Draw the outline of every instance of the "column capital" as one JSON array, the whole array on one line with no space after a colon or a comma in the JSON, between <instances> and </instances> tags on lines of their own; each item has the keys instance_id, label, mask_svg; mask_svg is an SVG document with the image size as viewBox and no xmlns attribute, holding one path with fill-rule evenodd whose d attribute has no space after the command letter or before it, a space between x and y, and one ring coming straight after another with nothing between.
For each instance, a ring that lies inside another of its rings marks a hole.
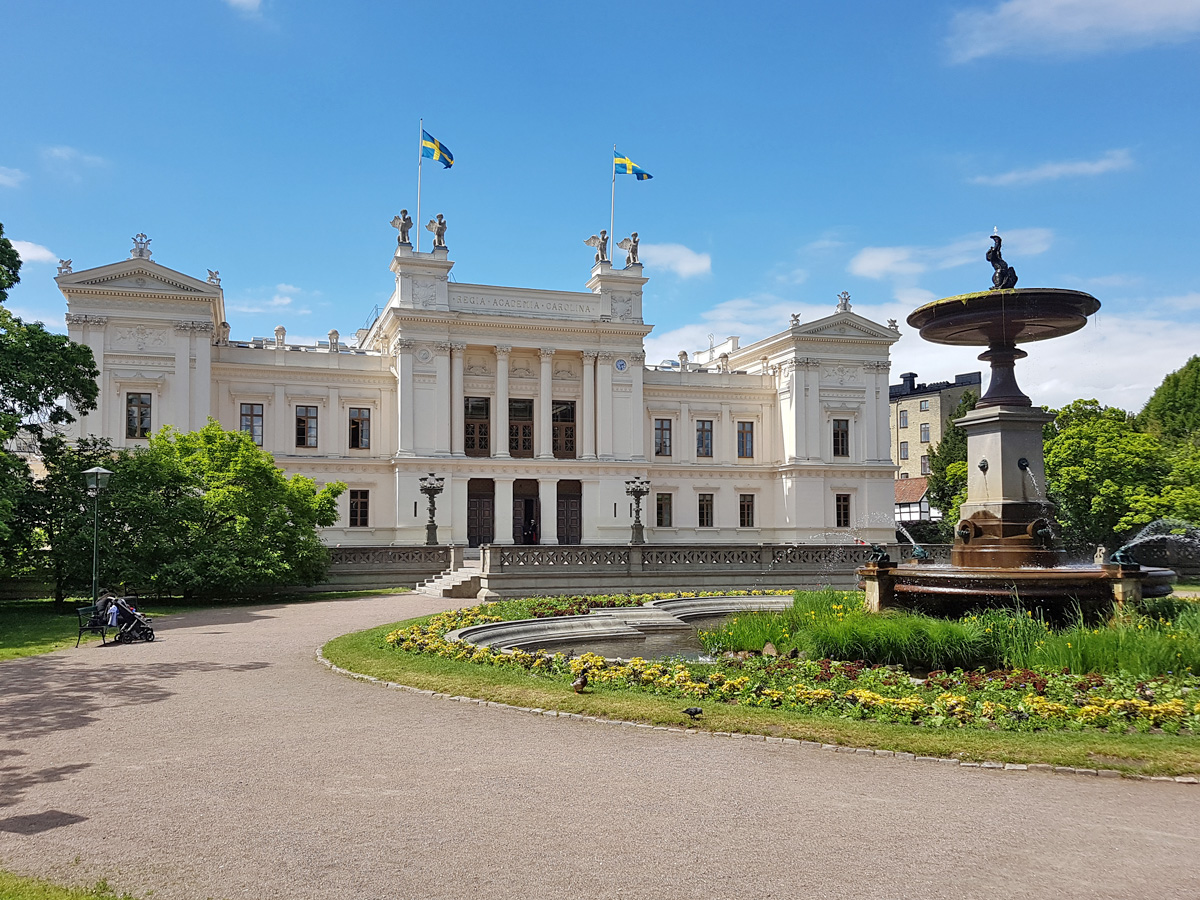
<instances>
[{"instance_id":1,"label":"column capital","mask_svg":"<svg viewBox=\"0 0 1200 900\"><path fill-rule=\"evenodd\" d=\"M615 353L608 351L598 351L597 356L598 360L602 362L610 362L613 360Z\"/></svg>"},{"instance_id":2,"label":"column capital","mask_svg":"<svg viewBox=\"0 0 1200 900\"><path fill-rule=\"evenodd\" d=\"M508 345L495 345L495 352L498 358L502 358L506 357L510 354L512 347Z\"/></svg>"},{"instance_id":3,"label":"column capital","mask_svg":"<svg viewBox=\"0 0 1200 900\"><path fill-rule=\"evenodd\" d=\"M543 360L551 358L556 352L556 348L539 348L539 355Z\"/></svg>"},{"instance_id":4,"label":"column capital","mask_svg":"<svg viewBox=\"0 0 1200 900\"><path fill-rule=\"evenodd\" d=\"M460 353L467 348L467 344L464 342L450 342L448 346L451 351L455 353Z\"/></svg>"},{"instance_id":5,"label":"column capital","mask_svg":"<svg viewBox=\"0 0 1200 900\"><path fill-rule=\"evenodd\" d=\"M438 342L434 344L434 351L439 355L447 355L453 350L454 346L451 342Z\"/></svg>"},{"instance_id":6,"label":"column capital","mask_svg":"<svg viewBox=\"0 0 1200 900\"><path fill-rule=\"evenodd\" d=\"M390 355L395 355L404 352L411 351L415 344L414 340L399 338L392 342L390 350Z\"/></svg>"},{"instance_id":7,"label":"column capital","mask_svg":"<svg viewBox=\"0 0 1200 900\"><path fill-rule=\"evenodd\" d=\"M639 363L644 362L646 354L641 351L634 351L627 354L630 359L631 360Z\"/></svg>"},{"instance_id":8,"label":"column capital","mask_svg":"<svg viewBox=\"0 0 1200 900\"><path fill-rule=\"evenodd\" d=\"M594 361L597 357L599 355L599 351L595 350L583 350L581 354L584 360L590 360Z\"/></svg>"},{"instance_id":9,"label":"column capital","mask_svg":"<svg viewBox=\"0 0 1200 900\"><path fill-rule=\"evenodd\" d=\"M99 316L83 314L75 314L67 313L65 319L67 325L105 325L108 320L108 316Z\"/></svg>"}]
</instances>

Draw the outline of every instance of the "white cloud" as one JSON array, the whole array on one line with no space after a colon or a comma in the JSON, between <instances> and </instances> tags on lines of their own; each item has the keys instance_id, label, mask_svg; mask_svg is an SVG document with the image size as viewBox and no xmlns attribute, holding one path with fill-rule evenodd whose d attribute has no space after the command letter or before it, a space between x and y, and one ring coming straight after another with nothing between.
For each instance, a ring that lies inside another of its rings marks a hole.
<instances>
[{"instance_id":1,"label":"white cloud","mask_svg":"<svg viewBox=\"0 0 1200 900\"><path fill-rule=\"evenodd\" d=\"M17 240L11 241L24 263L54 263L58 261L58 257L48 248L34 243Z\"/></svg>"},{"instance_id":2,"label":"white cloud","mask_svg":"<svg viewBox=\"0 0 1200 900\"><path fill-rule=\"evenodd\" d=\"M312 309L296 305L298 296L301 301L316 294L287 283L278 283L269 299L251 297L229 306L232 311L251 314L264 313L286 310L290 315L309 315ZM266 294L267 290L260 290L253 293Z\"/></svg>"},{"instance_id":3,"label":"white cloud","mask_svg":"<svg viewBox=\"0 0 1200 900\"><path fill-rule=\"evenodd\" d=\"M1163 298L1155 301L1142 301L1148 305L1157 305L1168 306L1175 309L1184 310L1200 310L1200 293L1196 292L1191 292L1187 294Z\"/></svg>"},{"instance_id":4,"label":"white cloud","mask_svg":"<svg viewBox=\"0 0 1200 900\"><path fill-rule=\"evenodd\" d=\"M996 175L981 175L970 179L972 183L996 186L1027 185L1042 181L1055 180L1068 177L1079 177L1094 176L1130 168L1135 164L1128 149L1110 150L1097 160L1083 160L1056 162L1047 162L1032 168L1014 170Z\"/></svg>"},{"instance_id":5,"label":"white cloud","mask_svg":"<svg viewBox=\"0 0 1200 900\"><path fill-rule=\"evenodd\" d=\"M18 169L0 166L0 186L5 187L18 187L27 177L26 173Z\"/></svg>"},{"instance_id":6,"label":"white cloud","mask_svg":"<svg viewBox=\"0 0 1200 900\"><path fill-rule=\"evenodd\" d=\"M285 283L280 283L276 285L275 290L280 293L289 294L301 293L303 289L299 287Z\"/></svg>"},{"instance_id":7,"label":"white cloud","mask_svg":"<svg viewBox=\"0 0 1200 900\"><path fill-rule=\"evenodd\" d=\"M261 0L224 0L228 5L243 14L252 15L259 13L261 4Z\"/></svg>"},{"instance_id":8,"label":"white cloud","mask_svg":"<svg viewBox=\"0 0 1200 900\"><path fill-rule=\"evenodd\" d=\"M648 265L660 267L673 272L683 279L711 273L711 258L709 253L698 253L681 244L654 244L642 243L639 247L639 258Z\"/></svg>"},{"instance_id":9,"label":"white cloud","mask_svg":"<svg viewBox=\"0 0 1200 900\"><path fill-rule=\"evenodd\" d=\"M106 165L107 161L101 157L85 153L75 148L63 144L44 148L41 153L42 159L46 167L61 178L77 183L83 181L83 171Z\"/></svg>"},{"instance_id":10,"label":"white cloud","mask_svg":"<svg viewBox=\"0 0 1200 900\"><path fill-rule=\"evenodd\" d=\"M1182 43L1200 33L1200 3L1195 0L1006 0L998 4L959 12L953 18L947 43L952 61L961 63L988 56L1080 54L1105 50L1126 50L1166 43Z\"/></svg>"}]
</instances>

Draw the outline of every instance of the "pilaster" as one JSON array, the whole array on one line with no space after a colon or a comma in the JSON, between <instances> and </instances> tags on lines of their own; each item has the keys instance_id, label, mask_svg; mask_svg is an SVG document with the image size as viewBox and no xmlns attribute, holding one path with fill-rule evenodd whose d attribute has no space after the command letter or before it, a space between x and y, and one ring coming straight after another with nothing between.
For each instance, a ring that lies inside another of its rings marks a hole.
<instances>
[{"instance_id":1,"label":"pilaster","mask_svg":"<svg viewBox=\"0 0 1200 900\"><path fill-rule=\"evenodd\" d=\"M509 362L511 346L499 345L495 347L496 359L496 371L495 406L492 417L494 424L493 429L492 456L499 458L509 458ZM511 543L511 481L509 487L508 519L509 543ZM496 503L499 503L499 494Z\"/></svg>"},{"instance_id":2,"label":"pilaster","mask_svg":"<svg viewBox=\"0 0 1200 900\"><path fill-rule=\"evenodd\" d=\"M596 385L595 381L597 350L584 350L582 354L583 364L581 424L581 459L596 459Z\"/></svg>"},{"instance_id":3,"label":"pilaster","mask_svg":"<svg viewBox=\"0 0 1200 900\"><path fill-rule=\"evenodd\" d=\"M465 457L465 408L464 363L463 353L468 345L456 342L450 344L451 362L451 438L452 456Z\"/></svg>"},{"instance_id":4,"label":"pilaster","mask_svg":"<svg viewBox=\"0 0 1200 900\"><path fill-rule=\"evenodd\" d=\"M539 352L540 360L540 375L538 399L537 430L538 439L535 451L536 457L540 459L552 459L552 373L553 357L556 351L552 348L541 348Z\"/></svg>"},{"instance_id":5,"label":"pilaster","mask_svg":"<svg viewBox=\"0 0 1200 900\"><path fill-rule=\"evenodd\" d=\"M513 493L514 479L510 477L494 477L494 544L510 545L514 543L513 524Z\"/></svg>"},{"instance_id":6,"label":"pilaster","mask_svg":"<svg viewBox=\"0 0 1200 900\"><path fill-rule=\"evenodd\" d=\"M450 355L452 344L443 342L434 345L436 390L435 411L435 456L449 456L451 452L451 407L452 399Z\"/></svg>"},{"instance_id":7,"label":"pilaster","mask_svg":"<svg viewBox=\"0 0 1200 900\"><path fill-rule=\"evenodd\" d=\"M632 383L631 425L632 441L632 455L634 460L645 461L645 435L646 411L643 397L644 367L645 353L641 351L634 351L628 355L631 367Z\"/></svg>"},{"instance_id":8,"label":"pilaster","mask_svg":"<svg viewBox=\"0 0 1200 900\"><path fill-rule=\"evenodd\" d=\"M556 545L560 543L557 529L558 525L557 482L557 478L539 478L539 496L541 512L540 535L540 543L548 545Z\"/></svg>"},{"instance_id":9,"label":"pilaster","mask_svg":"<svg viewBox=\"0 0 1200 900\"><path fill-rule=\"evenodd\" d=\"M602 459L611 459L613 455L612 431L614 426L612 408L612 369L614 354L603 350L597 354L597 420L596 427L597 431L598 457Z\"/></svg>"},{"instance_id":10,"label":"pilaster","mask_svg":"<svg viewBox=\"0 0 1200 900\"><path fill-rule=\"evenodd\" d=\"M395 372L397 379L397 437L397 455L411 457L415 455L415 405L413 341L401 339L394 342L391 350L395 357Z\"/></svg>"}]
</instances>

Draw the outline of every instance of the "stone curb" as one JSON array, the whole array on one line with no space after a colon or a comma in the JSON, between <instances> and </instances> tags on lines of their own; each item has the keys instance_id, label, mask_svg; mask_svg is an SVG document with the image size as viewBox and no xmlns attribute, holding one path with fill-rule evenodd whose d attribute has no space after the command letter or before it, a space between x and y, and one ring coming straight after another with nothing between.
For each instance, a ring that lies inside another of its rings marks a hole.
<instances>
[{"instance_id":1,"label":"stone curb","mask_svg":"<svg viewBox=\"0 0 1200 900\"><path fill-rule=\"evenodd\" d=\"M522 707L474 698L451 695L392 682L344 669L329 661L318 646L315 658L333 672L357 680L436 699L474 704L484 707L551 717L704 737L738 738L746 740L780 744L802 750L815 750L894 759L908 762L929 763L1004 772L1022 772L1085 776L1105 778L1127 778L1132 780L1186 784L1200 784L1200 778L1193 776L1155 776L1128 774L1115 770L1035 764L1020 764L991 761L978 762L928 756L919 756L909 752L852 747L790 738L777 738L763 735L705 731L694 728L671 727L535 708Z\"/></svg>"}]
</instances>

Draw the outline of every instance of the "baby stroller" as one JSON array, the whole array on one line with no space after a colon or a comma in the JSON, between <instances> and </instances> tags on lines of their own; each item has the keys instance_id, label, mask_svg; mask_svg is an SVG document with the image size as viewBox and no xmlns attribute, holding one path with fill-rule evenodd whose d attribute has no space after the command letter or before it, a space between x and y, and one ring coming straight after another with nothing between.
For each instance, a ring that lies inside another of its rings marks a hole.
<instances>
[{"instance_id":1,"label":"baby stroller","mask_svg":"<svg viewBox=\"0 0 1200 900\"><path fill-rule=\"evenodd\" d=\"M116 628L115 641L119 643L131 643L138 640L154 642L155 634L150 624L150 619L137 611L125 598L116 597L111 599L105 613L111 626Z\"/></svg>"}]
</instances>

